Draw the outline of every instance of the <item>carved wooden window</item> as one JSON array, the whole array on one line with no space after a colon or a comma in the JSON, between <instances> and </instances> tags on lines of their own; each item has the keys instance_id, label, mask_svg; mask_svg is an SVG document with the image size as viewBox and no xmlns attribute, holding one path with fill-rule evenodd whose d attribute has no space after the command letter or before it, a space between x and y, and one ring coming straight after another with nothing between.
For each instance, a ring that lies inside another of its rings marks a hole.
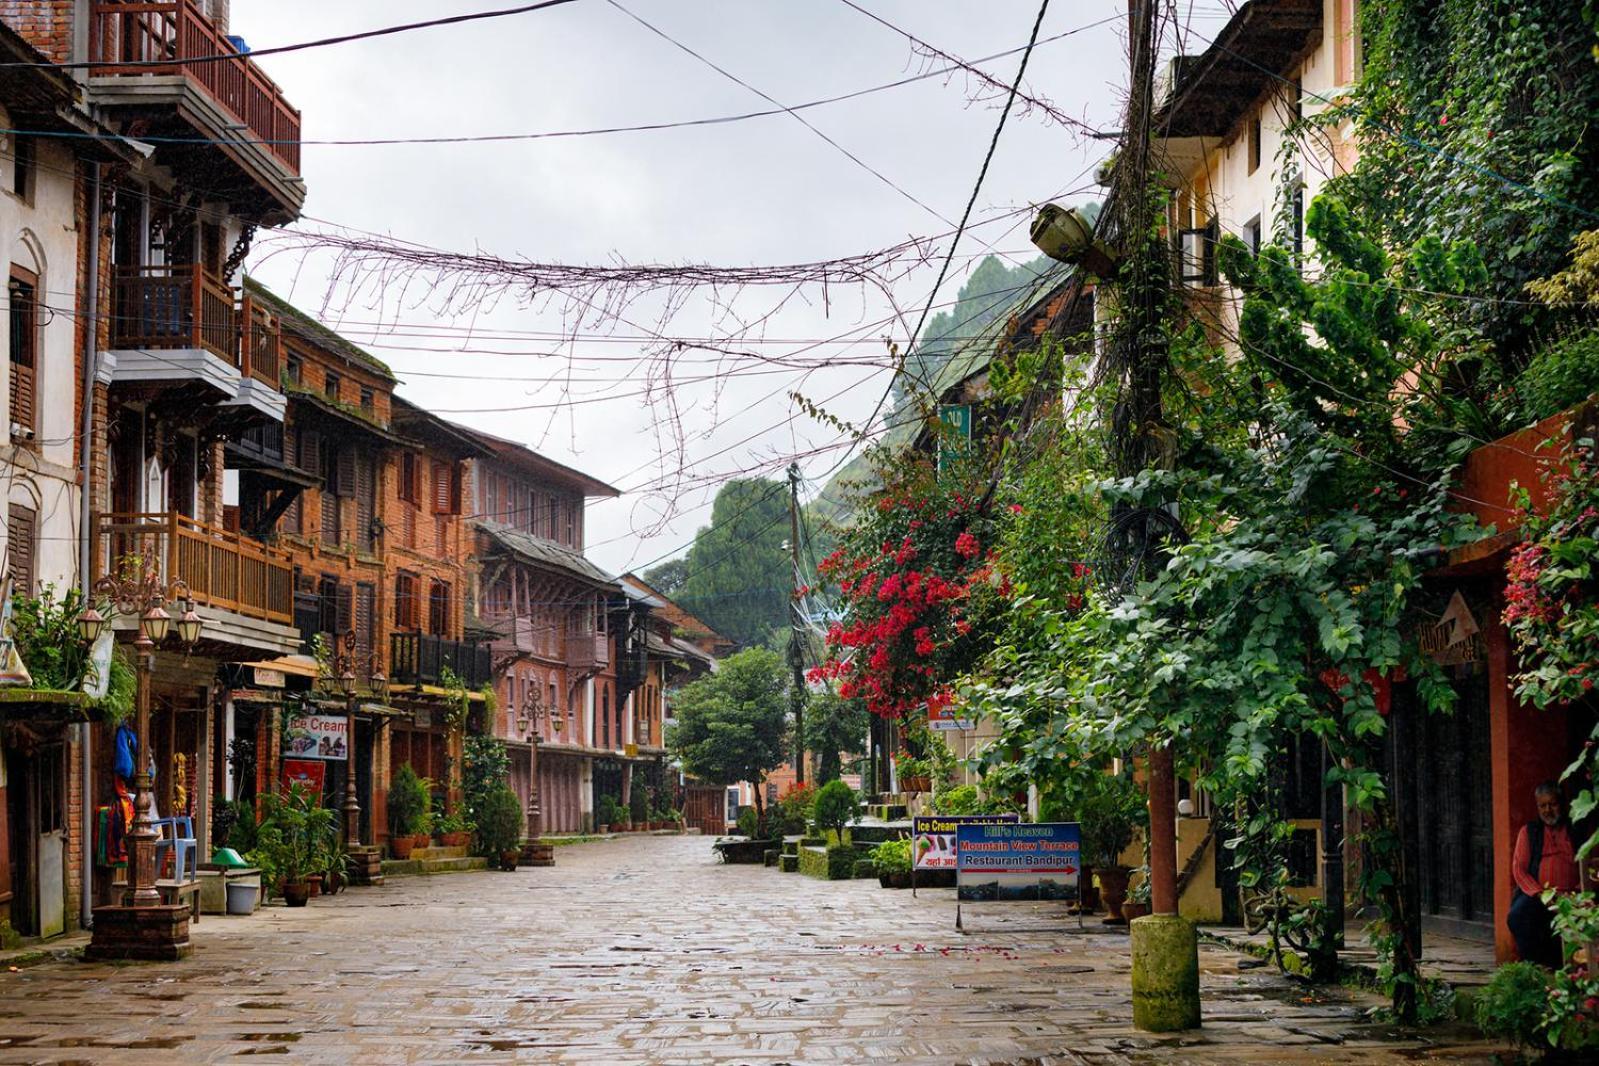
<instances>
[{"instance_id":1,"label":"carved wooden window","mask_svg":"<svg viewBox=\"0 0 1599 1066\"><path fill-rule=\"evenodd\" d=\"M11 268L8 289L10 308L9 352L10 362L10 420L14 428L13 435L28 440L37 429L38 361L37 275L14 264Z\"/></svg>"},{"instance_id":2,"label":"carved wooden window","mask_svg":"<svg viewBox=\"0 0 1599 1066\"><path fill-rule=\"evenodd\" d=\"M14 592L31 595L34 587L37 528L37 513L33 508L14 502L10 504L7 526L7 574L14 580Z\"/></svg>"}]
</instances>

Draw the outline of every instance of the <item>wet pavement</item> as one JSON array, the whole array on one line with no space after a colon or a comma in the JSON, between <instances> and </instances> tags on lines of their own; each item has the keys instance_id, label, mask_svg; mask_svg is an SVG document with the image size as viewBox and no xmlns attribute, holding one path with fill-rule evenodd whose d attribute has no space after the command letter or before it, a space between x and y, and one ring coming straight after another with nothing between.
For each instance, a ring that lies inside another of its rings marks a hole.
<instances>
[{"instance_id":1,"label":"wet pavement","mask_svg":"<svg viewBox=\"0 0 1599 1066\"><path fill-rule=\"evenodd\" d=\"M1155 1037L1131 1029L1127 937L1091 922L1086 932L1050 905L989 904L967 910L966 934L955 932L952 891L892 892L865 881L825 883L762 867L718 866L705 837L640 837L558 848L556 868L408 878L315 901L304 911L271 906L250 919L207 918L195 929L196 954L186 963L119 965L54 962L0 975L0 1062L197 1063L266 1055L283 1062L794 1063L1269 1063L1490 1062L1493 1050L1458 1027L1404 1033L1364 1019L1369 996L1336 988L1310 993L1222 948L1202 947L1205 1028L1187 1035Z\"/></svg>"}]
</instances>

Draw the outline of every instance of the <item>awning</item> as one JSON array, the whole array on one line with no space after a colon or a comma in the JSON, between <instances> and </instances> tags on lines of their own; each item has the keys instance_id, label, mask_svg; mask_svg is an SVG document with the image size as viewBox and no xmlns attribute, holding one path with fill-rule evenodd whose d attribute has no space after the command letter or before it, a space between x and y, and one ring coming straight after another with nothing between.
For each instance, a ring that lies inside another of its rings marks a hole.
<instances>
[{"instance_id":1,"label":"awning","mask_svg":"<svg viewBox=\"0 0 1599 1066\"><path fill-rule=\"evenodd\" d=\"M285 674L316 680L320 675L318 665L312 656L296 654L268 660L240 663L240 666L260 668L279 671Z\"/></svg>"},{"instance_id":2,"label":"awning","mask_svg":"<svg viewBox=\"0 0 1599 1066\"><path fill-rule=\"evenodd\" d=\"M0 721L84 722L101 717L89 696L82 692L9 687L0 689Z\"/></svg>"}]
</instances>

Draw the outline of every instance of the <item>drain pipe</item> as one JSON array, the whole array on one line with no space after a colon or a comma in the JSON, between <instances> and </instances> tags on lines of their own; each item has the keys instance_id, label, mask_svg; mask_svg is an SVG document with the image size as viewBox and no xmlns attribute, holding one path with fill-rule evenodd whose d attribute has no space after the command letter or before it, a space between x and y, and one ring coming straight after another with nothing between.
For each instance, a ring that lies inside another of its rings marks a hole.
<instances>
[{"instance_id":1,"label":"drain pipe","mask_svg":"<svg viewBox=\"0 0 1599 1066\"><path fill-rule=\"evenodd\" d=\"M94 387L98 368L101 190L100 163L90 163L89 186L89 244L86 262L87 281L84 305L86 337L83 373L80 432L79 585L87 603L91 592L93 498L92 481ZM79 724L81 788L81 875L80 926L86 929L92 927L94 893L92 852L94 821L92 766L92 729L89 722Z\"/></svg>"}]
</instances>

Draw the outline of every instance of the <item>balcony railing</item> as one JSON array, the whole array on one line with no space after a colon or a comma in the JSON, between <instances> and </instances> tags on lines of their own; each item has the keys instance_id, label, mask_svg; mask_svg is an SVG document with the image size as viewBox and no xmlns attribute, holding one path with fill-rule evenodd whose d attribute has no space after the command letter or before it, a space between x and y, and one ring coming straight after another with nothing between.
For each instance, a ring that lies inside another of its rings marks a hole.
<instances>
[{"instance_id":1,"label":"balcony railing","mask_svg":"<svg viewBox=\"0 0 1599 1066\"><path fill-rule=\"evenodd\" d=\"M158 564L164 582L184 581L197 603L288 626L293 620L293 569L290 553L259 544L232 532L210 526L174 512L164 513L102 513L94 515L94 550L96 578L130 558Z\"/></svg>"},{"instance_id":2,"label":"balcony railing","mask_svg":"<svg viewBox=\"0 0 1599 1066\"><path fill-rule=\"evenodd\" d=\"M604 668L610 661L610 644L608 636L580 626L573 626L568 629L566 645L566 660L569 667L579 672Z\"/></svg>"},{"instance_id":3,"label":"balcony railing","mask_svg":"<svg viewBox=\"0 0 1599 1066\"><path fill-rule=\"evenodd\" d=\"M246 295L241 298L238 314L241 332L240 351L242 364L239 368L244 375L261 381L276 389L280 388L281 354L281 329L275 318L250 296Z\"/></svg>"},{"instance_id":4,"label":"balcony railing","mask_svg":"<svg viewBox=\"0 0 1599 1066\"><path fill-rule=\"evenodd\" d=\"M109 65L96 68L96 75L128 76L180 74L196 84L246 126L251 136L265 142L264 146L296 175L300 168L300 114L284 98L278 86L223 36L193 0L97 0L93 8L91 51L94 62Z\"/></svg>"},{"instance_id":5,"label":"balcony railing","mask_svg":"<svg viewBox=\"0 0 1599 1066\"><path fill-rule=\"evenodd\" d=\"M204 348L236 368L239 363L234 292L220 280L195 265L122 267L116 273L111 347L125 349Z\"/></svg>"},{"instance_id":6,"label":"balcony railing","mask_svg":"<svg viewBox=\"0 0 1599 1066\"><path fill-rule=\"evenodd\" d=\"M491 650L489 644L467 640L458 641L418 633L396 633L391 635L390 679L395 685L438 685L442 683L445 669L452 671L468 688L477 689L488 683L492 674Z\"/></svg>"}]
</instances>

